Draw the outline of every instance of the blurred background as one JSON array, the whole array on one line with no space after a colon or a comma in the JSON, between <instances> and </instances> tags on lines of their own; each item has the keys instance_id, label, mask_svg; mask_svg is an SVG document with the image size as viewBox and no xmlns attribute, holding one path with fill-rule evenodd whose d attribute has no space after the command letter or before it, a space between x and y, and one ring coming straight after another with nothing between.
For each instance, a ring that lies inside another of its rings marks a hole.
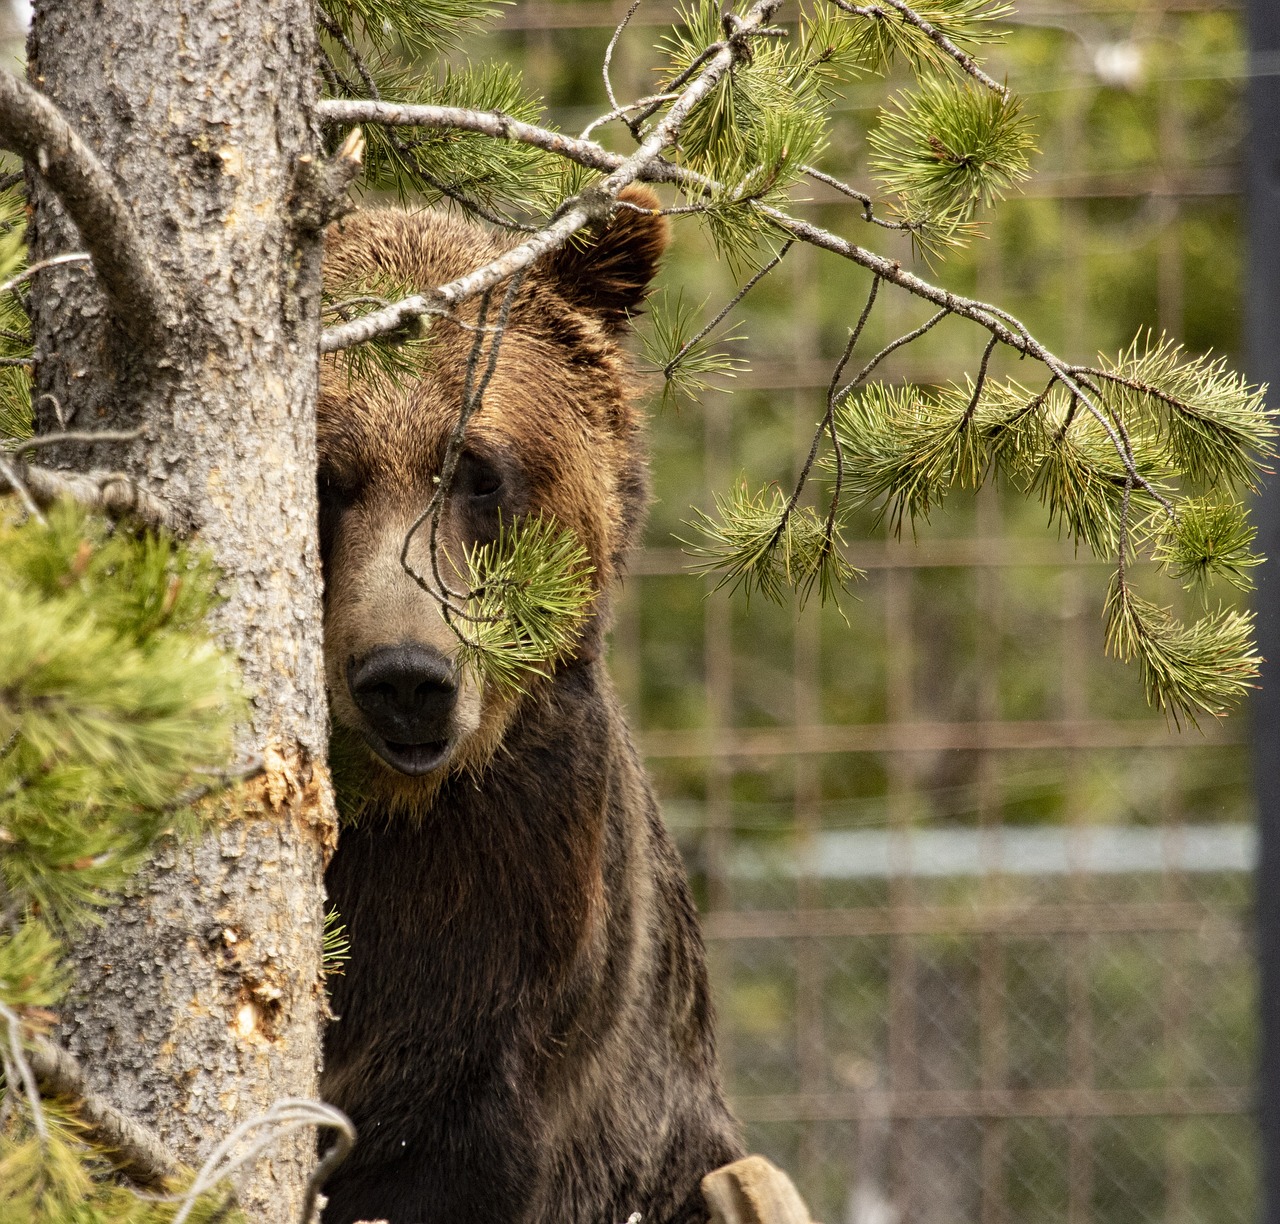
<instances>
[{"instance_id":1,"label":"blurred background","mask_svg":"<svg viewBox=\"0 0 1280 1224\"><path fill-rule=\"evenodd\" d=\"M1255 842L1245 715L1178 733L1146 708L1138 674L1104 657L1101 612L1109 570L1046 531L1044 510L992 489L956 497L912 538L892 539L868 517L848 553L868 576L837 608L797 610L710 593L678 547L692 512L744 473L751 486L793 479L823 405L828 378L869 287L865 272L798 248L726 321L727 349L751 366L696 403L652 407L654 503L646 552L633 560L614 634L613 669L704 911L729 1088L751 1145L787 1168L826 1224L1133 1224L1134 1220L1239 1222L1257 1217L1258 1158L1252 1116L1256 1025L1250 901ZM1146 326L1241 363L1244 14L1230 0L1025 0L988 65L1026 100L1042 149L1029 190L988 214L987 238L922 275L1011 309L1056 352L1078 361L1122 349ZM519 64L558 125L576 133L606 107L598 65L625 3L521 0L473 56L502 55ZM885 378L935 386L976 368L986 334L952 319L889 360ZM732 295L735 282L693 222L680 224L663 282L710 318ZM871 78L845 90L824 167L867 189L865 133L887 89ZM620 99L651 92L654 43L673 14L667 0L646 0L615 51L613 80ZM906 262L911 250L860 221L857 204L816 187L804 215ZM886 288L865 353L926 319L930 311ZM1145 593L1167 602L1173 585L1151 574Z\"/></svg>"}]
</instances>

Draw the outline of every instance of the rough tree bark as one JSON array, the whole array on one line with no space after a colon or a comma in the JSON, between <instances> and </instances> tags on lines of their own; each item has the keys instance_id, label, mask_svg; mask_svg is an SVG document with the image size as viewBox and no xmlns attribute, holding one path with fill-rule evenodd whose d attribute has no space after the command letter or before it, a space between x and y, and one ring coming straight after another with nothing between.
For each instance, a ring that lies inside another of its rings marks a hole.
<instances>
[{"instance_id":1,"label":"rough tree bark","mask_svg":"<svg viewBox=\"0 0 1280 1224\"><path fill-rule=\"evenodd\" d=\"M32 259L86 247L97 256L97 279L72 265L40 274L33 289L39 429L141 428L135 443L62 448L77 466L113 466L145 480L211 548L227 579L218 630L240 658L253 706L241 748L266 764L219 828L196 848L173 846L145 876L138 895L77 950L78 991L63 1013L61 1040L81 1059L96 1090L157 1130L180 1159L194 1163L235 1125L284 1096L314 1096L323 996L320 968L323 860L335 827L324 759L326 729L315 517L314 413L317 363L320 223L325 213L314 112L312 11L307 0L47 0L37 3L29 47L29 81L54 102L114 178L155 279L154 308L132 301L147 275L93 209L79 211L58 173L65 150L54 134L26 153L36 197ZM242 1188L242 1204L255 1222L296 1221L315 1142L306 1134L265 1156Z\"/></svg>"}]
</instances>

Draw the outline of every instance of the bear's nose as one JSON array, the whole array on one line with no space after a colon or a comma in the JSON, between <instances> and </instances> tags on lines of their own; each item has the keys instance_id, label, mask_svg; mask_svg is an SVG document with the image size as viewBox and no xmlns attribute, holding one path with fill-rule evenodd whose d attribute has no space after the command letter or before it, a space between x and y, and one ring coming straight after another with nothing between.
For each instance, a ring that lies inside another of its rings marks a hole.
<instances>
[{"instance_id":1,"label":"bear's nose","mask_svg":"<svg viewBox=\"0 0 1280 1224\"><path fill-rule=\"evenodd\" d=\"M353 658L347 664L347 679L352 698L376 734L393 745L424 745L446 741L449 737L449 720L457 695L457 686L452 666L440 652L411 642L376 649L359 661Z\"/></svg>"}]
</instances>

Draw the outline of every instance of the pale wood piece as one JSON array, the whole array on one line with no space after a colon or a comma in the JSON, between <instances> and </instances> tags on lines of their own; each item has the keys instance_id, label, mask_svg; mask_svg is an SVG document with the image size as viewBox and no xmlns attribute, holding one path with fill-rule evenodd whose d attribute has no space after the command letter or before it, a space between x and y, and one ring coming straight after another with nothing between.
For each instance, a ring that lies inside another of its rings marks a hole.
<instances>
[{"instance_id":1,"label":"pale wood piece","mask_svg":"<svg viewBox=\"0 0 1280 1224\"><path fill-rule=\"evenodd\" d=\"M713 1171L702 1179L701 1189L710 1212L710 1224L812 1224L808 1208L789 1176L763 1156L751 1155Z\"/></svg>"}]
</instances>

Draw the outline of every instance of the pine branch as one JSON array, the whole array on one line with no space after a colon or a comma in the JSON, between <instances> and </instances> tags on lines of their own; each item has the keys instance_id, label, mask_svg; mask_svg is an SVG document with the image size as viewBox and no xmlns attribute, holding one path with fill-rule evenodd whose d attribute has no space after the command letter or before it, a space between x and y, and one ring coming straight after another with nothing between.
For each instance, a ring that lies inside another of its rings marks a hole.
<instances>
[{"instance_id":1,"label":"pine branch","mask_svg":"<svg viewBox=\"0 0 1280 1224\"><path fill-rule=\"evenodd\" d=\"M681 94L636 152L618 161L609 175L568 201L552 223L489 264L432 291L430 295L416 295L353 322L325 330L321 340L321 352L333 352L399 329L409 320L425 314L449 311L526 269L543 256L565 245L577 232L593 222L607 219L621 190L651 173L663 150L675 141L686 118L738 62L748 56L752 36L764 29L783 0L756 0L746 17L738 21L731 36ZM565 137L566 149L589 142L571 142Z\"/></svg>"},{"instance_id":2,"label":"pine branch","mask_svg":"<svg viewBox=\"0 0 1280 1224\"><path fill-rule=\"evenodd\" d=\"M156 1134L89 1089L82 1068L68 1051L39 1035L27 1034L26 1055L39 1086L48 1094L62 1097L75 1105L76 1116L84 1125L87 1139L110 1154L118 1171L140 1187L164 1189L168 1181L181 1173L181 1167Z\"/></svg>"},{"instance_id":3,"label":"pine branch","mask_svg":"<svg viewBox=\"0 0 1280 1224\"><path fill-rule=\"evenodd\" d=\"M0 73L0 146L12 150L34 166L59 198L78 229L113 308L114 319L131 339L164 347L168 340L173 307L169 294L152 261L147 246L133 222L130 210L110 173L48 98L6 70Z\"/></svg>"},{"instance_id":4,"label":"pine branch","mask_svg":"<svg viewBox=\"0 0 1280 1224\"><path fill-rule=\"evenodd\" d=\"M905 24L919 31L945 55L951 58L962 70L993 92L1005 98L1010 96L1008 88L997 82L981 69L977 61L954 42L946 33L901 0L884 0ZM892 15L877 3L858 5L848 0L830 0L836 7L851 15L889 22ZM961 11L966 20L990 21L1011 12L1011 7L1001 4L987 5L985 0L980 0L975 4L967 4ZM1000 36L998 32L989 31L984 34L987 41L993 41Z\"/></svg>"}]
</instances>

